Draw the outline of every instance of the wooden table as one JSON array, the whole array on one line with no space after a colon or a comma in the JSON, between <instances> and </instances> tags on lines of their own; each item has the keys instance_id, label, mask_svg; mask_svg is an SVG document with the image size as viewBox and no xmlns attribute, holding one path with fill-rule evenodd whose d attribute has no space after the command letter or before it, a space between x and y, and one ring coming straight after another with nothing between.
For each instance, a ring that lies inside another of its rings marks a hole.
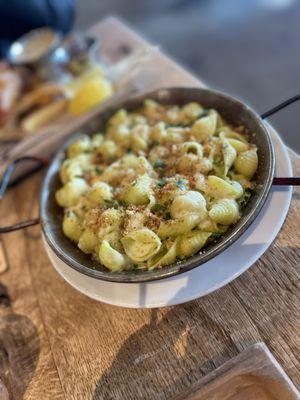
<instances>
[{"instance_id":1,"label":"wooden table","mask_svg":"<svg viewBox=\"0 0 300 400\"><path fill-rule=\"evenodd\" d=\"M253 343L259 341L264 341L296 385L300 386L300 296L299 283L300 245L299 236L300 214L300 190L295 190L287 219L278 237L260 260L234 282L208 296L182 305L160 309L124 309L99 303L80 294L67 284L53 269L44 251L39 226L3 236L0 266L7 271L1 274L0 298L0 376L8 388L13 399L43 400L48 399L169 399ZM1 205L0 216L1 224L6 224L37 215L39 192L44 171L36 174L9 191ZM149 86L172 85L199 85L199 81L162 55L156 54L149 73ZM112 52L144 42L115 19L108 19L93 30L103 37L103 48ZM300 157L291 151L295 175L300 173Z\"/></svg>"}]
</instances>

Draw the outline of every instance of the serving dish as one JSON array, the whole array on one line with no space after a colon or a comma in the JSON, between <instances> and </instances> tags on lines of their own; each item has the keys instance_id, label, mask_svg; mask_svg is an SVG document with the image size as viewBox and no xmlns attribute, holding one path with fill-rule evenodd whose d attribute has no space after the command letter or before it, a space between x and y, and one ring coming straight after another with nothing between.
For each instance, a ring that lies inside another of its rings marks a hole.
<instances>
[{"instance_id":1,"label":"serving dish","mask_svg":"<svg viewBox=\"0 0 300 400\"><path fill-rule=\"evenodd\" d=\"M270 193L260 213L247 230L230 246L224 251L199 267L165 279L141 283L125 283L102 281L83 274L70 267L56 256L44 238L43 243L52 265L58 274L70 285L83 294L97 301L121 307L132 308L153 308L171 306L184 303L205 296L226 285L250 268L266 251L277 236L286 218L291 202L293 188L289 186L281 187L272 186ZM288 151L277 132L271 126L267 125L274 146L276 163L275 172L277 176L292 177L292 168Z\"/></svg>"},{"instance_id":2,"label":"serving dish","mask_svg":"<svg viewBox=\"0 0 300 400\"><path fill-rule=\"evenodd\" d=\"M56 255L68 265L78 271L93 278L116 282L145 282L165 278L185 272L199 266L219 254L238 239L246 230L258 215L268 196L271 187L274 182L275 155L269 133L261 118L250 108L233 97L216 91L197 88L169 88L147 93L131 99L117 103L102 112L91 120L81 129L81 133L91 134L100 129L111 115L121 107L131 110L138 108L145 98L151 98L163 104L176 104L180 105L193 101L199 102L205 107L216 108L228 122L246 126L249 132L256 132L250 136L250 140L258 146L258 155L259 161L257 173L255 179L257 184L255 192L246 206L243 210L242 218L220 238L218 242L210 244L205 250L183 261L158 270L146 271L141 270L125 271L118 273L108 271L104 268L98 267L98 263L82 252L64 236L61 226L62 218L62 211L56 203L53 195L60 185L58 174L61 163L65 157L65 149L70 144L69 140L59 151L53 159L47 172L41 192L40 205L40 218L35 220L19 224L15 227L1 228L0 232L4 232L32 225L40 221L45 239ZM267 116L285 106L287 102L266 114ZM73 136L70 140L75 140Z\"/></svg>"}]
</instances>

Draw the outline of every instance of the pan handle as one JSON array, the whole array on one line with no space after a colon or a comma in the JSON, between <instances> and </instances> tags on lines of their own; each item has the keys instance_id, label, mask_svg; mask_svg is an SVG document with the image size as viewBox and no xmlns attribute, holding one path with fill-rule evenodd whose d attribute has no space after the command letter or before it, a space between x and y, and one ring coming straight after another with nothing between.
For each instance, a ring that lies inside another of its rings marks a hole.
<instances>
[{"instance_id":1,"label":"pan handle","mask_svg":"<svg viewBox=\"0 0 300 400\"><path fill-rule=\"evenodd\" d=\"M288 99L274 107L262 114L261 113L261 118L263 119L267 118L272 115L276 113L284 108L297 101L300 100L300 94L298 94Z\"/></svg>"},{"instance_id":2,"label":"pan handle","mask_svg":"<svg viewBox=\"0 0 300 400\"><path fill-rule=\"evenodd\" d=\"M0 202L3 198L5 193L8 186L10 182L11 177L17 165L23 162L30 161L35 161L39 166L48 165L48 160L39 157L33 156L22 156L24 157L17 158L10 163L9 164L4 172L2 180L0 184ZM36 218L24 221L8 226L0 227L0 234L14 231L29 227L37 224L40 222L39 218Z\"/></svg>"},{"instance_id":3,"label":"pan handle","mask_svg":"<svg viewBox=\"0 0 300 400\"><path fill-rule=\"evenodd\" d=\"M261 113L261 118L264 119L274 114L293 103L299 100L300 100L300 94L297 94L274 107L262 114ZM273 185L276 186L300 186L300 177L275 177L273 181Z\"/></svg>"},{"instance_id":4,"label":"pan handle","mask_svg":"<svg viewBox=\"0 0 300 400\"><path fill-rule=\"evenodd\" d=\"M272 185L277 186L300 186L300 177L275 177L273 180L273 181Z\"/></svg>"}]
</instances>

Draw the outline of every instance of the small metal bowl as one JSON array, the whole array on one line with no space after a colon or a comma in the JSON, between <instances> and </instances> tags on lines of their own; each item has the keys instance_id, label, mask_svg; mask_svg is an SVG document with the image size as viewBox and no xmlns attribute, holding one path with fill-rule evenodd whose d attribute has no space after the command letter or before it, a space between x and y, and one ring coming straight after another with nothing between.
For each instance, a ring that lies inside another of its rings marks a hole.
<instances>
[{"instance_id":1,"label":"small metal bowl","mask_svg":"<svg viewBox=\"0 0 300 400\"><path fill-rule=\"evenodd\" d=\"M225 119L235 125L244 125L250 133L250 141L258 146L258 155L259 161L257 173L254 178L256 182L255 192L243 210L241 219L224 234L216 243L212 243L199 253L180 262L158 269L150 271L140 270L132 270L115 273L108 270L83 252L65 236L62 230L63 209L58 206L55 200L55 191L62 186L59 179L59 169L66 155L66 148L70 143L70 139L55 156L47 172L42 188L40 202L40 220L45 238L48 243L57 256L72 268L84 274L97 279L109 281L126 283L135 282L147 282L165 278L185 272L201 265L222 252L242 235L258 215L267 198L273 181L275 162L273 146L267 129L259 115L246 105L232 97L216 91L198 88L171 88L169 89L162 89L121 102L104 110L82 127L81 132L90 135L103 129L107 120L114 112L120 108L131 110L141 107L144 99L151 98L163 104L169 104L182 105L192 101L199 102L205 107L217 109Z\"/></svg>"},{"instance_id":2,"label":"small metal bowl","mask_svg":"<svg viewBox=\"0 0 300 400\"><path fill-rule=\"evenodd\" d=\"M9 62L14 65L25 66L33 66L38 63L45 60L61 42L62 38L60 33L49 28L40 28L31 31L27 33L22 36L10 46L7 56ZM38 50L38 41L40 42L44 40L44 46L39 45L42 50ZM34 54L33 48L36 47L36 54Z\"/></svg>"}]
</instances>

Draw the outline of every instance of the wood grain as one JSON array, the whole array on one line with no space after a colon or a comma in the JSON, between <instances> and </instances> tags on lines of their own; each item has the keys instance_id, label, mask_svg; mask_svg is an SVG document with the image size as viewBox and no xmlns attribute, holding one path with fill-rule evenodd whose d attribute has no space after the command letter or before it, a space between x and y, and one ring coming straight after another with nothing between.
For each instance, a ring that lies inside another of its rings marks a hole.
<instances>
[{"instance_id":1,"label":"wood grain","mask_svg":"<svg viewBox=\"0 0 300 400\"><path fill-rule=\"evenodd\" d=\"M0 241L0 274L6 271L8 267L8 264L6 256L3 245L1 239Z\"/></svg>"},{"instance_id":2,"label":"wood grain","mask_svg":"<svg viewBox=\"0 0 300 400\"><path fill-rule=\"evenodd\" d=\"M300 400L300 393L292 383L268 349L264 343L258 343L253 345L206 376L194 385L172 399L173 400L283 400Z\"/></svg>"},{"instance_id":3,"label":"wood grain","mask_svg":"<svg viewBox=\"0 0 300 400\"><path fill-rule=\"evenodd\" d=\"M9 370L6 384L10 389L11 397L34 400L61 399L92 400L105 399L147 399L164 400L178 394L255 342L264 341L295 384L300 386L300 283L299 276L300 254L299 248L300 192L298 187L294 192L288 217L279 235L270 248L255 265L232 283L210 295L183 305L154 310L143 310L124 309L99 303L83 296L62 280L51 266L43 248L39 227L4 235L2 239L10 268L0 276L0 281L7 289L10 299L10 307L6 306L2 319L8 314L18 316L14 331L20 347L9 341L3 327L0 336L0 348L5 349L4 354L14 352L14 357L2 358L0 369L0 375ZM1 224L8 224L37 215L39 191L43 175L42 171L10 190L1 204L0 213ZM158 54L149 76L150 82L160 85L177 84L192 85L199 81ZM113 48L135 43L136 36L113 18L96 28L105 38L103 43L112 53ZM22 356L23 345L26 368L18 388L14 386L14 372L21 374L14 361ZM300 157L291 153L295 172L300 173ZM111 44L105 45L106 40Z\"/></svg>"},{"instance_id":4,"label":"wood grain","mask_svg":"<svg viewBox=\"0 0 300 400\"><path fill-rule=\"evenodd\" d=\"M64 399L57 371L50 348L49 343L36 293L36 289L33 285L30 267L30 261L27 256L26 232L21 231L12 235L8 235L2 238L10 267L0 278L2 292L7 293L3 299L8 298L7 302L0 305L0 342L1 346L0 367L0 378L9 390L10 399ZM20 185L6 197L1 205L0 220L6 223L12 223L16 220L26 218L30 210L33 199L27 191L28 197L23 197L24 186ZM30 202L24 207L24 201L15 202L16 197ZM0 293L0 300L4 297ZM10 197L13 192L14 196Z\"/></svg>"}]
</instances>

